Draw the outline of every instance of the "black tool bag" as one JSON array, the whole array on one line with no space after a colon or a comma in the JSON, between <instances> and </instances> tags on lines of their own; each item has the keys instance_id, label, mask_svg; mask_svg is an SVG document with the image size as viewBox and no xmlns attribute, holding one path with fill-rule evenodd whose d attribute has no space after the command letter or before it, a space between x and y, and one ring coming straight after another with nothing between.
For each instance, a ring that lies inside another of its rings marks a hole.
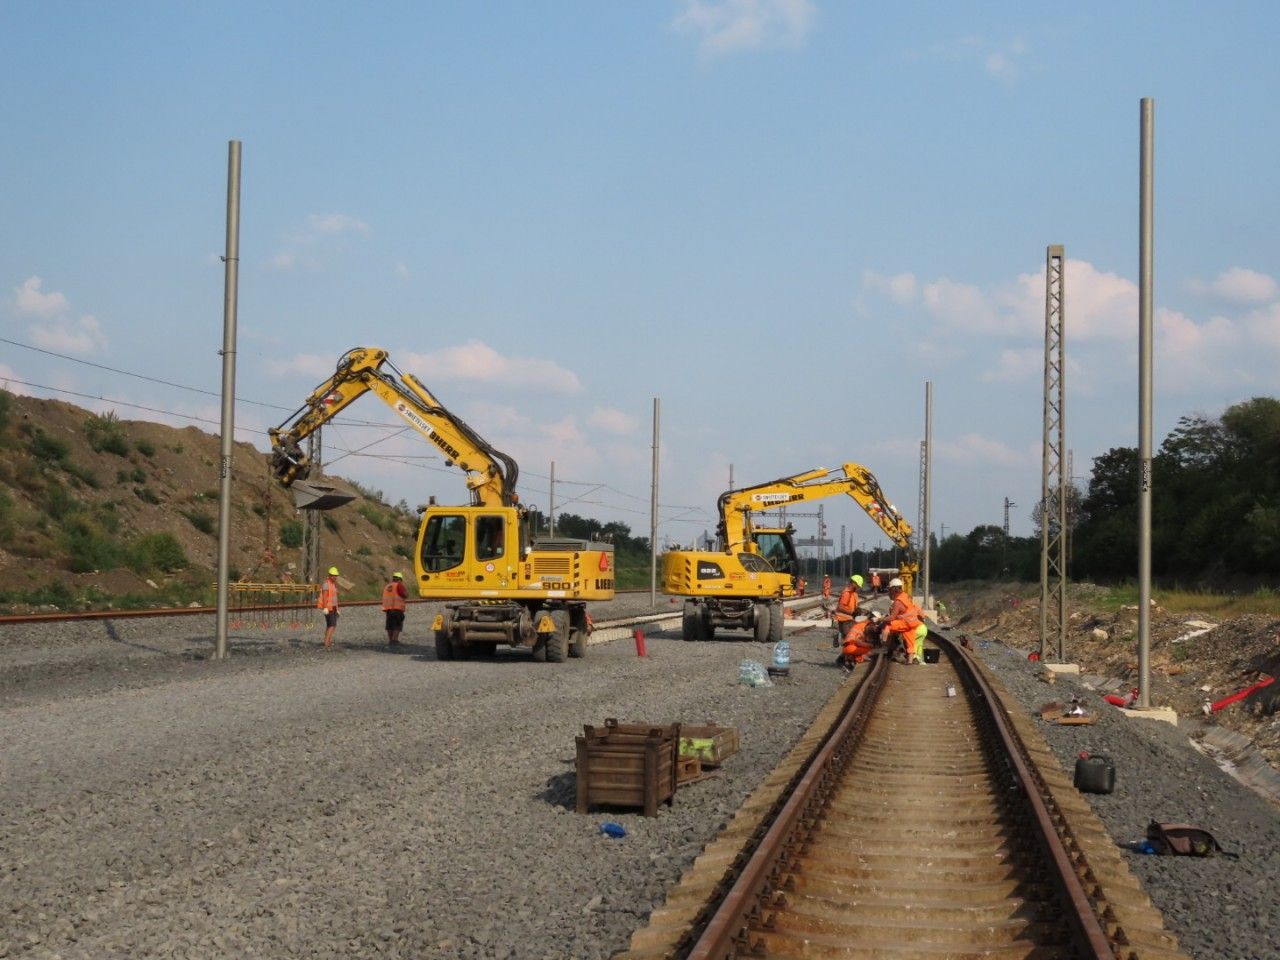
<instances>
[{"instance_id":1,"label":"black tool bag","mask_svg":"<svg viewBox=\"0 0 1280 960\"><path fill-rule=\"evenodd\" d=\"M1076 760L1073 782L1076 788L1084 792L1103 794L1111 794L1115 788L1116 772L1114 764L1108 756L1093 755L1095 756L1082 756Z\"/></svg>"},{"instance_id":2,"label":"black tool bag","mask_svg":"<svg viewBox=\"0 0 1280 960\"><path fill-rule=\"evenodd\" d=\"M1147 830L1147 838L1159 854L1206 857L1218 853L1233 859L1238 859L1238 854L1223 850L1212 834L1205 830L1189 824L1153 821L1149 823Z\"/></svg>"}]
</instances>

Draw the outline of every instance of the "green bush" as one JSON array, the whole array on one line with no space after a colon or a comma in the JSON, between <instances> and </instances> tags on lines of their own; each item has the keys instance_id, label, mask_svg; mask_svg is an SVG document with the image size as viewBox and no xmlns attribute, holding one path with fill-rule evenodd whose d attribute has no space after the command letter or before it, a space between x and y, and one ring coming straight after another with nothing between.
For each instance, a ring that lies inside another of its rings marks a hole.
<instances>
[{"instance_id":1,"label":"green bush","mask_svg":"<svg viewBox=\"0 0 1280 960\"><path fill-rule=\"evenodd\" d=\"M356 550L356 554L363 557L372 556L373 552L371 548L367 545L363 545Z\"/></svg>"},{"instance_id":2,"label":"green bush","mask_svg":"<svg viewBox=\"0 0 1280 960\"><path fill-rule=\"evenodd\" d=\"M155 453L155 445L146 439L135 441L135 447L140 453L149 458L153 457Z\"/></svg>"},{"instance_id":3,"label":"green bush","mask_svg":"<svg viewBox=\"0 0 1280 960\"><path fill-rule=\"evenodd\" d=\"M147 478L145 472L139 467L135 467L129 476L129 479L138 484L145 484Z\"/></svg>"},{"instance_id":4,"label":"green bush","mask_svg":"<svg viewBox=\"0 0 1280 960\"><path fill-rule=\"evenodd\" d=\"M74 572L88 572L117 568L124 561L126 551L118 541L81 519L64 527L63 543L68 555L68 566Z\"/></svg>"},{"instance_id":5,"label":"green bush","mask_svg":"<svg viewBox=\"0 0 1280 960\"><path fill-rule=\"evenodd\" d=\"M116 470L116 483L119 485L123 485L129 482L130 476L128 472L124 470Z\"/></svg>"},{"instance_id":6,"label":"green bush","mask_svg":"<svg viewBox=\"0 0 1280 960\"><path fill-rule=\"evenodd\" d=\"M57 481L49 483L44 492L43 504L45 512L56 521L61 521L72 513L79 505L75 498Z\"/></svg>"},{"instance_id":7,"label":"green bush","mask_svg":"<svg viewBox=\"0 0 1280 960\"><path fill-rule=\"evenodd\" d=\"M33 455L39 460L52 463L59 463L65 459L69 452L69 447L65 442L50 436L42 430L37 428L30 441L30 448Z\"/></svg>"},{"instance_id":8,"label":"green bush","mask_svg":"<svg viewBox=\"0 0 1280 960\"><path fill-rule=\"evenodd\" d=\"M13 395L6 391L0 390L0 431L8 425L10 413L11 414Z\"/></svg>"},{"instance_id":9,"label":"green bush","mask_svg":"<svg viewBox=\"0 0 1280 960\"><path fill-rule=\"evenodd\" d=\"M215 518L202 511L192 510L181 512L197 530L210 535L214 535L216 528Z\"/></svg>"},{"instance_id":10,"label":"green bush","mask_svg":"<svg viewBox=\"0 0 1280 960\"><path fill-rule=\"evenodd\" d=\"M91 488L98 489L101 485L95 473L87 467L83 467L69 460L64 460L61 465L66 472Z\"/></svg>"},{"instance_id":11,"label":"green bush","mask_svg":"<svg viewBox=\"0 0 1280 960\"><path fill-rule=\"evenodd\" d=\"M129 454L129 445L122 426L114 411L109 411L101 416L92 415L86 420L84 426L91 448L96 452L109 452L123 457Z\"/></svg>"},{"instance_id":12,"label":"green bush","mask_svg":"<svg viewBox=\"0 0 1280 960\"><path fill-rule=\"evenodd\" d=\"M288 521L281 524L279 535L281 545L288 548L296 548L301 547L303 540L303 527L301 522L297 521Z\"/></svg>"},{"instance_id":13,"label":"green bush","mask_svg":"<svg viewBox=\"0 0 1280 960\"><path fill-rule=\"evenodd\" d=\"M155 570L170 573L185 568L189 562L181 546L171 533L163 532L140 537L131 547L129 554L129 566L139 573Z\"/></svg>"},{"instance_id":14,"label":"green bush","mask_svg":"<svg viewBox=\"0 0 1280 960\"><path fill-rule=\"evenodd\" d=\"M141 501L155 505L161 502L160 498L148 488L144 486L134 487L134 493Z\"/></svg>"},{"instance_id":15,"label":"green bush","mask_svg":"<svg viewBox=\"0 0 1280 960\"><path fill-rule=\"evenodd\" d=\"M412 554L410 549L403 544L398 543L391 548L393 553L406 559L412 559Z\"/></svg>"},{"instance_id":16,"label":"green bush","mask_svg":"<svg viewBox=\"0 0 1280 960\"><path fill-rule=\"evenodd\" d=\"M333 518L327 515L322 518L322 521L326 529L333 533L337 533L339 529L337 521Z\"/></svg>"}]
</instances>

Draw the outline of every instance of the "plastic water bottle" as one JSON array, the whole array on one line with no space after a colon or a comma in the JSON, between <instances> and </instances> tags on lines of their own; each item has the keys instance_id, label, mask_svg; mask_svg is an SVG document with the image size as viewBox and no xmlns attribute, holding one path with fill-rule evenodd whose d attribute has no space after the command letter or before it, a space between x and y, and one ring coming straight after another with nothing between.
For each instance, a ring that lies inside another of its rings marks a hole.
<instances>
[{"instance_id":1,"label":"plastic water bottle","mask_svg":"<svg viewBox=\"0 0 1280 960\"><path fill-rule=\"evenodd\" d=\"M773 667L777 671L784 674L789 672L790 654L789 641L782 639L777 642L774 646L772 658Z\"/></svg>"}]
</instances>

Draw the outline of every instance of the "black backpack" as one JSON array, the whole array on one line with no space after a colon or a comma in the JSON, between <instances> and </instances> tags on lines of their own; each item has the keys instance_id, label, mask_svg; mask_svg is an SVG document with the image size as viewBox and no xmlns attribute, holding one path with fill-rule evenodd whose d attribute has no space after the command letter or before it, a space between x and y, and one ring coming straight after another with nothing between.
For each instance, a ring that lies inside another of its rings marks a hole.
<instances>
[{"instance_id":1,"label":"black backpack","mask_svg":"<svg viewBox=\"0 0 1280 960\"><path fill-rule=\"evenodd\" d=\"M1189 824L1153 821L1149 823L1147 830L1147 838L1158 854L1206 857L1218 853L1233 859L1238 859L1238 854L1223 850L1212 834L1205 830Z\"/></svg>"}]
</instances>

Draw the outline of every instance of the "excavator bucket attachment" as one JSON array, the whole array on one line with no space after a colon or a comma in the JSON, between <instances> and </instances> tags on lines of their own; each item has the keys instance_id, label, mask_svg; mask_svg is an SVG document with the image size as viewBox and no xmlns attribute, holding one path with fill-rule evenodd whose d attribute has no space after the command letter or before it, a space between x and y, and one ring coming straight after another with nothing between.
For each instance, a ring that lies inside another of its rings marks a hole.
<instances>
[{"instance_id":1,"label":"excavator bucket attachment","mask_svg":"<svg viewBox=\"0 0 1280 960\"><path fill-rule=\"evenodd\" d=\"M303 481L295 481L290 488L294 491L296 508L304 510L329 510L346 504L356 499L356 495L336 487L310 483Z\"/></svg>"}]
</instances>

